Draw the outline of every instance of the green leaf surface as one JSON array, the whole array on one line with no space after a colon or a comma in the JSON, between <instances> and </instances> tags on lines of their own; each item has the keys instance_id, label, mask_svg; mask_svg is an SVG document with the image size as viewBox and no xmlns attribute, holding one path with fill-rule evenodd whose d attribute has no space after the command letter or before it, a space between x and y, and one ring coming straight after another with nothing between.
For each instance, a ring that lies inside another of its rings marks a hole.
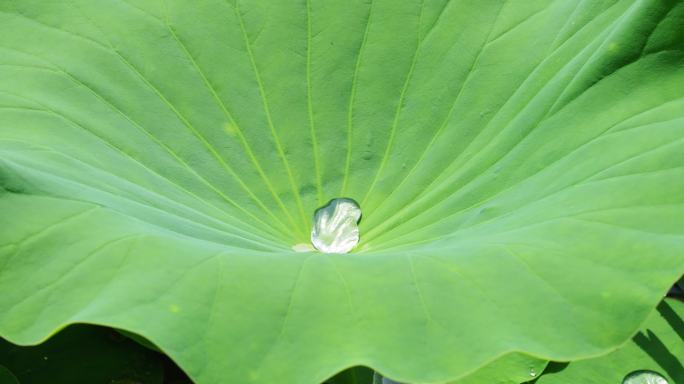
<instances>
[{"instance_id":1,"label":"green leaf surface","mask_svg":"<svg viewBox=\"0 0 684 384\"><path fill-rule=\"evenodd\" d=\"M497 359L463 378L449 383L450 384L518 384L529 381L540 375L547 365L546 361L538 359L518 353L512 353ZM355 367L344 371L324 383L326 384L370 384L387 382L398 383L388 378L383 378L382 374L373 371L364 367Z\"/></svg>"},{"instance_id":2,"label":"green leaf surface","mask_svg":"<svg viewBox=\"0 0 684 384\"><path fill-rule=\"evenodd\" d=\"M116 384L163 384L163 370L160 355L142 347L112 330L92 326L78 325L66 328L39 346L21 347L0 339L0 383L4 384L2 373L3 364L16 377L17 382L41 384L54 383L87 384L101 383Z\"/></svg>"},{"instance_id":3,"label":"green leaf surface","mask_svg":"<svg viewBox=\"0 0 684 384\"><path fill-rule=\"evenodd\" d=\"M539 376L545 369L547 362L542 360L533 358L520 353L511 353L500 358L487 365L464 378L448 384L518 384L527 382L532 380Z\"/></svg>"},{"instance_id":4,"label":"green leaf surface","mask_svg":"<svg viewBox=\"0 0 684 384\"><path fill-rule=\"evenodd\" d=\"M646 322L630 342L611 353L599 358L576 362L572 362L560 371L550 374L545 374L538 379L537 384L569 384L584 383L589 384L622 383L623 378L633 371L646 370L656 372L673 384L684 382L684 303L676 300L664 300L650 316Z\"/></svg>"},{"instance_id":5,"label":"green leaf surface","mask_svg":"<svg viewBox=\"0 0 684 384\"><path fill-rule=\"evenodd\" d=\"M296 2L275 0L121 0L52 2L24 0L0 2L0 273L0 335L17 344L35 344L66 324L81 322L107 325L140 334L173 358L197 383L318 383L349 366L365 365L406 383L452 382L513 351L560 361L601 355L629 339L684 268L684 2L660 0L535 1L463 0L309 0ZM293 252L291 246L308 242L313 210L340 196L359 201L363 214L358 249L347 255Z\"/></svg>"},{"instance_id":6,"label":"green leaf surface","mask_svg":"<svg viewBox=\"0 0 684 384\"><path fill-rule=\"evenodd\" d=\"M512 353L501 357L458 380L450 382L448 384L518 384L532 380L540 375L545 368L548 362L519 353ZM381 374L376 374L374 384L398 383L389 379L384 379Z\"/></svg>"}]
</instances>

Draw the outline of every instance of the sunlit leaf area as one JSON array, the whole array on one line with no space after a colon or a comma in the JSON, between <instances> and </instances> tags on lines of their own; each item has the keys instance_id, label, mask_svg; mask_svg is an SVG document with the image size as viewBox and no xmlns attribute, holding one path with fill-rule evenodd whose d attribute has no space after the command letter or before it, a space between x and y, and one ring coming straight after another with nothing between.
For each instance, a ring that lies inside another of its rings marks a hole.
<instances>
[{"instance_id":1,"label":"sunlit leaf area","mask_svg":"<svg viewBox=\"0 0 684 384\"><path fill-rule=\"evenodd\" d=\"M684 384L684 39L684 1L671 0L0 0L0 384L578 384Z\"/></svg>"}]
</instances>

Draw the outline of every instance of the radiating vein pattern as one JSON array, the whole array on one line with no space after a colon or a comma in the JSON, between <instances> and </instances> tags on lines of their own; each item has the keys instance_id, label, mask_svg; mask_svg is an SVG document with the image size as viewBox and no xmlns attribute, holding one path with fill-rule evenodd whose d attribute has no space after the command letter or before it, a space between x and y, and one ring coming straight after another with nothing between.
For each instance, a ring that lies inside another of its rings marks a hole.
<instances>
[{"instance_id":1,"label":"radiating vein pattern","mask_svg":"<svg viewBox=\"0 0 684 384\"><path fill-rule=\"evenodd\" d=\"M684 2L673 0L203 0L82 0L60 1L0 1L0 293L0 337L19 343L37 343L68 323L85 322L115 326L147 337L172 357L197 383L319 383L345 367L365 364L404 382L449 382L483 366L498 367L510 382L529 375L529 366L544 367L541 358L564 361L607 353L632 335L684 267ZM292 251L292 246L309 243L315 210L340 195L360 203L359 244L347 255Z\"/></svg>"}]
</instances>

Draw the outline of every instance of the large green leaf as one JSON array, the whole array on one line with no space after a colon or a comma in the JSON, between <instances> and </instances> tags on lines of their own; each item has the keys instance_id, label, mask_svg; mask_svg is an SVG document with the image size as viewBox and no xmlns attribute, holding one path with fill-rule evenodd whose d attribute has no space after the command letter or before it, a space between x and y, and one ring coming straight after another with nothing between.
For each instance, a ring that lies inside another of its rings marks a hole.
<instances>
[{"instance_id":1,"label":"large green leaf","mask_svg":"<svg viewBox=\"0 0 684 384\"><path fill-rule=\"evenodd\" d=\"M546 366L547 362L518 353L511 353L500 358L487 365L470 375L460 380L448 384L517 384L527 382L539 376Z\"/></svg>"},{"instance_id":2,"label":"large green leaf","mask_svg":"<svg viewBox=\"0 0 684 384\"><path fill-rule=\"evenodd\" d=\"M449 383L450 384L517 384L529 381L540 375L547 365L546 361L538 359L518 353L511 353L497 359L483 367L460 379ZM371 384L388 382L397 383L388 378L384 378L380 373L372 371L365 367L355 367L344 371L327 381L323 384Z\"/></svg>"},{"instance_id":3,"label":"large green leaf","mask_svg":"<svg viewBox=\"0 0 684 384\"><path fill-rule=\"evenodd\" d=\"M641 329L630 342L611 353L605 356L580 362L573 362L557 372L541 376L535 384L572 384L579 383L590 384L619 383L631 372L645 370L655 372L673 384L684 383L684 303L673 300L665 300L651 315Z\"/></svg>"},{"instance_id":4,"label":"large green leaf","mask_svg":"<svg viewBox=\"0 0 684 384\"><path fill-rule=\"evenodd\" d=\"M0 186L0 336L21 344L36 343L67 323L84 322L109 325L142 335L171 356L197 383L317 383L348 366L366 365L404 382L422 383L452 381L507 353L520 352L547 359L570 360L602 354L629 338L684 269L684 3L664 0L528 1L420 0L404 1L144 0L60 1L0 1ZM346 255L292 252L291 246L306 241L314 209L337 196L356 199L363 211L359 249Z\"/></svg>"},{"instance_id":5,"label":"large green leaf","mask_svg":"<svg viewBox=\"0 0 684 384\"><path fill-rule=\"evenodd\" d=\"M447 384L518 384L532 380L540 375L545 368L548 362L518 353L512 353L501 357L486 365L480 368L471 374ZM373 384L398 383L387 378L383 378L382 375L376 372Z\"/></svg>"}]
</instances>

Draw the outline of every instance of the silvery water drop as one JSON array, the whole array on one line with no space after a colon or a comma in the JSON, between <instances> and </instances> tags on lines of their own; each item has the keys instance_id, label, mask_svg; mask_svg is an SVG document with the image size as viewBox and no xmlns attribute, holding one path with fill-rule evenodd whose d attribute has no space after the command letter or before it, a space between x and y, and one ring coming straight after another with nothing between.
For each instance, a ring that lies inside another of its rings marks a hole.
<instances>
[{"instance_id":1,"label":"silvery water drop","mask_svg":"<svg viewBox=\"0 0 684 384\"><path fill-rule=\"evenodd\" d=\"M530 368L529 373L530 377L536 377L537 375L537 373L535 369L534 368Z\"/></svg>"},{"instance_id":2,"label":"silvery water drop","mask_svg":"<svg viewBox=\"0 0 684 384\"><path fill-rule=\"evenodd\" d=\"M656 372L647 370L640 370L629 373L623 380L621 384L668 384L668 381L662 376Z\"/></svg>"},{"instance_id":3,"label":"silvery water drop","mask_svg":"<svg viewBox=\"0 0 684 384\"><path fill-rule=\"evenodd\" d=\"M338 198L332 200L326 205L316 210L314 215L313 226L311 233L311 241L314 247L320 251L326 253L346 253L352 250L359 242L359 234L358 223L361 217L361 211L359 206L354 200L346 198Z\"/></svg>"}]
</instances>

